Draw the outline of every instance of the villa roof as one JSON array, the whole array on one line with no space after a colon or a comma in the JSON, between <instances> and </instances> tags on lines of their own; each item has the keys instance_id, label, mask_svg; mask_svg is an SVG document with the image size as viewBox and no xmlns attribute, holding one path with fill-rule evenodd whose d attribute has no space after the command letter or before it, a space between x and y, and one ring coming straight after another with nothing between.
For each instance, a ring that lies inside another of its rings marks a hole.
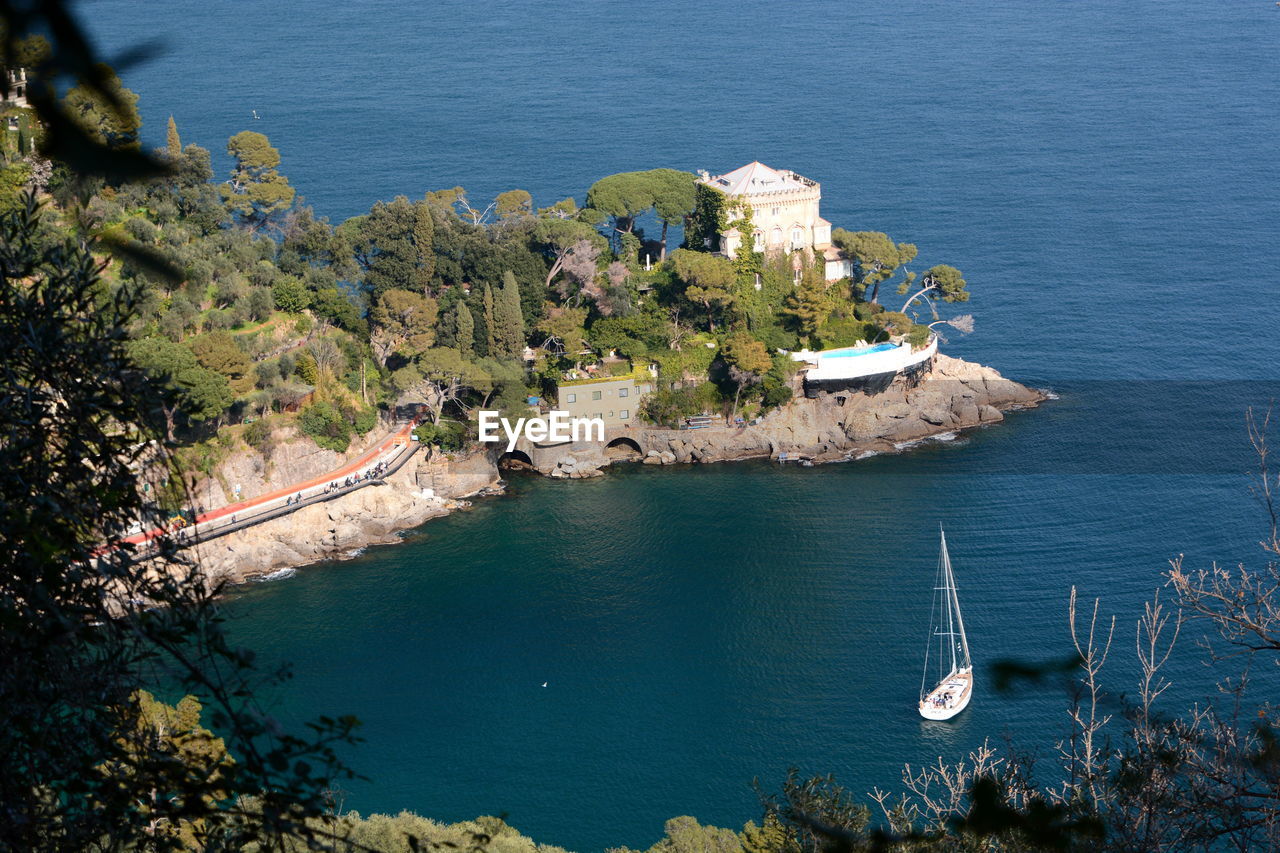
<instances>
[{"instance_id":1,"label":"villa roof","mask_svg":"<svg viewBox=\"0 0 1280 853\"><path fill-rule=\"evenodd\" d=\"M790 171L779 171L755 161L723 175L704 178L703 182L720 190L729 195L739 195L802 189L813 186L813 182L803 178Z\"/></svg>"}]
</instances>

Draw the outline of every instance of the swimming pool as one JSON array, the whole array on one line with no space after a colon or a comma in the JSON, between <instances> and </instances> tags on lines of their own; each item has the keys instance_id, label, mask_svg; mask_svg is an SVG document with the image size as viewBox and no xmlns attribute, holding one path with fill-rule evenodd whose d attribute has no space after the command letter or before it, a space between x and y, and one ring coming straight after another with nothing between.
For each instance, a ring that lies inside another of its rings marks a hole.
<instances>
[{"instance_id":1,"label":"swimming pool","mask_svg":"<svg viewBox=\"0 0 1280 853\"><path fill-rule=\"evenodd\" d=\"M824 360L831 358L843 358L859 356L897 349L898 345L890 343L884 343L873 346L858 348L851 347L823 352L819 353L820 359Z\"/></svg>"}]
</instances>

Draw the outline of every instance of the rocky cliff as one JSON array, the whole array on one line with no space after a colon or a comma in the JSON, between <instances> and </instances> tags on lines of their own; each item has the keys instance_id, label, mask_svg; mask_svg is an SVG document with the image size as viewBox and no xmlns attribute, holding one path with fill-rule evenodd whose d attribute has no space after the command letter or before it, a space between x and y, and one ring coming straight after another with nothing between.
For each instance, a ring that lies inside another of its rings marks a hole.
<instances>
[{"instance_id":1,"label":"rocky cliff","mask_svg":"<svg viewBox=\"0 0 1280 853\"><path fill-rule=\"evenodd\" d=\"M325 559L346 556L366 546L398 541L398 532L412 528L464 505L459 500L496 485L499 481L498 470L491 454L480 452L452 457L436 452L420 452L381 485L371 485L323 503L306 506L290 514L195 546L192 550L207 578L233 583Z\"/></svg>"}]
</instances>

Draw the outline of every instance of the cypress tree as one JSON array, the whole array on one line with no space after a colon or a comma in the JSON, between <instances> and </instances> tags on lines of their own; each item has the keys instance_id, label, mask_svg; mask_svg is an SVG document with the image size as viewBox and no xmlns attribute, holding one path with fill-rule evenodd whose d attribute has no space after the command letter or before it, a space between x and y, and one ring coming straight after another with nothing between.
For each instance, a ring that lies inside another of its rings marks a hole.
<instances>
[{"instance_id":1,"label":"cypress tree","mask_svg":"<svg viewBox=\"0 0 1280 853\"><path fill-rule=\"evenodd\" d=\"M434 233L434 224L430 207L424 200L414 204L414 220L412 234L416 257L416 264L413 275L413 287L425 295L429 295L435 270Z\"/></svg>"},{"instance_id":2,"label":"cypress tree","mask_svg":"<svg viewBox=\"0 0 1280 853\"><path fill-rule=\"evenodd\" d=\"M524 337L523 316L520 303L519 287L513 273L509 270L504 273L502 286L496 295L494 311L496 330L493 334L497 347L494 357L509 359L519 358L523 349Z\"/></svg>"},{"instance_id":3,"label":"cypress tree","mask_svg":"<svg viewBox=\"0 0 1280 853\"><path fill-rule=\"evenodd\" d=\"M471 313L465 302L461 300L457 303L455 319L457 340L457 347L465 359L474 356L474 321Z\"/></svg>"},{"instance_id":4,"label":"cypress tree","mask_svg":"<svg viewBox=\"0 0 1280 853\"><path fill-rule=\"evenodd\" d=\"M177 158L181 153L181 143L174 118L171 114L168 119L167 130L167 150L170 157Z\"/></svg>"},{"instance_id":5,"label":"cypress tree","mask_svg":"<svg viewBox=\"0 0 1280 853\"><path fill-rule=\"evenodd\" d=\"M484 318L486 329L487 355L497 357L495 326L494 297L490 285L486 282L483 294Z\"/></svg>"}]
</instances>

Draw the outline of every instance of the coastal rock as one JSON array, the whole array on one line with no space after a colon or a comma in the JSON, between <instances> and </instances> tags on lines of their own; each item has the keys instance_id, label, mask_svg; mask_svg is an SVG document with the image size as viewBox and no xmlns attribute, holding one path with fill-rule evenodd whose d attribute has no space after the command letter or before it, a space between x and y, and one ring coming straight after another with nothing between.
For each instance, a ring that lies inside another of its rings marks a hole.
<instances>
[{"instance_id":1,"label":"coastal rock","mask_svg":"<svg viewBox=\"0 0 1280 853\"><path fill-rule=\"evenodd\" d=\"M208 582L239 582L279 570L346 555L370 545L399 541L398 531L413 528L458 506L456 498L493 488L499 481L497 466L486 452L449 455L419 451L406 466L387 478L384 485L372 485L319 504L309 505L285 516L193 546L191 550Z\"/></svg>"}]
</instances>

